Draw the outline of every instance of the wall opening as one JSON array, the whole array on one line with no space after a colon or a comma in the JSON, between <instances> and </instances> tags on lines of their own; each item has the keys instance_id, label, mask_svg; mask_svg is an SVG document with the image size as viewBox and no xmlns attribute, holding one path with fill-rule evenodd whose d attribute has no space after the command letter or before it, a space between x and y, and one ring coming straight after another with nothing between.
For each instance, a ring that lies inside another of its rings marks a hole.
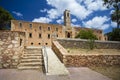
<instances>
[{"instance_id":1,"label":"wall opening","mask_svg":"<svg viewBox=\"0 0 120 80\"><path fill-rule=\"evenodd\" d=\"M42 38L41 33L39 33L39 38Z\"/></svg>"},{"instance_id":2,"label":"wall opening","mask_svg":"<svg viewBox=\"0 0 120 80\"><path fill-rule=\"evenodd\" d=\"M33 45L33 42L30 44Z\"/></svg>"},{"instance_id":3,"label":"wall opening","mask_svg":"<svg viewBox=\"0 0 120 80\"><path fill-rule=\"evenodd\" d=\"M22 39L20 39L20 47L22 44Z\"/></svg>"},{"instance_id":4,"label":"wall opening","mask_svg":"<svg viewBox=\"0 0 120 80\"><path fill-rule=\"evenodd\" d=\"M48 45L48 43L44 43L47 45Z\"/></svg>"},{"instance_id":5,"label":"wall opening","mask_svg":"<svg viewBox=\"0 0 120 80\"><path fill-rule=\"evenodd\" d=\"M41 45L41 43L37 43L40 45Z\"/></svg>"},{"instance_id":6,"label":"wall opening","mask_svg":"<svg viewBox=\"0 0 120 80\"><path fill-rule=\"evenodd\" d=\"M32 38L32 33L29 33L29 38Z\"/></svg>"},{"instance_id":7,"label":"wall opening","mask_svg":"<svg viewBox=\"0 0 120 80\"><path fill-rule=\"evenodd\" d=\"M71 36L70 32L67 33L67 38L70 38Z\"/></svg>"},{"instance_id":8,"label":"wall opening","mask_svg":"<svg viewBox=\"0 0 120 80\"><path fill-rule=\"evenodd\" d=\"M48 39L50 39L50 34L48 34Z\"/></svg>"}]
</instances>

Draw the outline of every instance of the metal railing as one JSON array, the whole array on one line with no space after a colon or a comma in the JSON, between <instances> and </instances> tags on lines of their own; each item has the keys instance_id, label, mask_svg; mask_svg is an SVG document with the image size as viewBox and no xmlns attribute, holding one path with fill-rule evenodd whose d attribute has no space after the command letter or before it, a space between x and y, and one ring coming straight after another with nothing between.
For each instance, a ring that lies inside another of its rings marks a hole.
<instances>
[{"instance_id":1,"label":"metal railing","mask_svg":"<svg viewBox=\"0 0 120 80\"><path fill-rule=\"evenodd\" d=\"M44 62L45 72L48 73L48 57L46 49L45 45L44 47L43 45L42 49Z\"/></svg>"}]
</instances>

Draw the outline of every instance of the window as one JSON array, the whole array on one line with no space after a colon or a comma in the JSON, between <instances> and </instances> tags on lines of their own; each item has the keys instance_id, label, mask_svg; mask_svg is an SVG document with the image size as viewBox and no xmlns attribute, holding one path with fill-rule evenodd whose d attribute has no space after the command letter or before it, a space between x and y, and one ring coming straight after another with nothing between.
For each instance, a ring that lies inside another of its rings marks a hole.
<instances>
[{"instance_id":1,"label":"window","mask_svg":"<svg viewBox=\"0 0 120 80\"><path fill-rule=\"evenodd\" d=\"M20 21L19 26L20 27L22 27L22 23Z\"/></svg>"},{"instance_id":2,"label":"window","mask_svg":"<svg viewBox=\"0 0 120 80\"><path fill-rule=\"evenodd\" d=\"M33 42L30 44L33 45Z\"/></svg>"},{"instance_id":3,"label":"window","mask_svg":"<svg viewBox=\"0 0 120 80\"><path fill-rule=\"evenodd\" d=\"M22 44L22 39L20 39L20 47Z\"/></svg>"},{"instance_id":4,"label":"window","mask_svg":"<svg viewBox=\"0 0 120 80\"><path fill-rule=\"evenodd\" d=\"M48 39L50 39L50 34L48 34Z\"/></svg>"},{"instance_id":5,"label":"window","mask_svg":"<svg viewBox=\"0 0 120 80\"><path fill-rule=\"evenodd\" d=\"M30 28L32 28L32 24L30 24Z\"/></svg>"},{"instance_id":6,"label":"window","mask_svg":"<svg viewBox=\"0 0 120 80\"><path fill-rule=\"evenodd\" d=\"M56 36L58 37L58 33Z\"/></svg>"},{"instance_id":7,"label":"window","mask_svg":"<svg viewBox=\"0 0 120 80\"><path fill-rule=\"evenodd\" d=\"M69 17L69 13L67 13L67 17Z\"/></svg>"},{"instance_id":8,"label":"window","mask_svg":"<svg viewBox=\"0 0 120 80\"><path fill-rule=\"evenodd\" d=\"M29 38L32 38L32 33L29 33Z\"/></svg>"},{"instance_id":9,"label":"window","mask_svg":"<svg viewBox=\"0 0 120 80\"><path fill-rule=\"evenodd\" d=\"M41 45L41 43L37 43L40 45Z\"/></svg>"},{"instance_id":10,"label":"window","mask_svg":"<svg viewBox=\"0 0 120 80\"><path fill-rule=\"evenodd\" d=\"M58 31L58 28L56 28L56 31Z\"/></svg>"},{"instance_id":11,"label":"window","mask_svg":"<svg viewBox=\"0 0 120 80\"><path fill-rule=\"evenodd\" d=\"M47 45L48 45L48 43L44 43Z\"/></svg>"},{"instance_id":12,"label":"window","mask_svg":"<svg viewBox=\"0 0 120 80\"><path fill-rule=\"evenodd\" d=\"M41 30L41 26L39 26L39 30Z\"/></svg>"},{"instance_id":13,"label":"window","mask_svg":"<svg viewBox=\"0 0 120 80\"><path fill-rule=\"evenodd\" d=\"M39 38L41 38L41 33L39 33Z\"/></svg>"},{"instance_id":14,"label":"window","mask_svg":"<svg viewBox=\"0 0 120 80\"><path fill-rule=\"evenodd\" d=\"M101 37L99 37L99 40L101 40Z\"/></svg>"},{"instance_id":15,"label":"window","mask_svg":"<svg viewBox=\"0 0 120 80\"><path fill-rule=\"evenodd\" d=\"M48 31L50 31L50 27L48 27Z\"/></svg>"}]
</instances>

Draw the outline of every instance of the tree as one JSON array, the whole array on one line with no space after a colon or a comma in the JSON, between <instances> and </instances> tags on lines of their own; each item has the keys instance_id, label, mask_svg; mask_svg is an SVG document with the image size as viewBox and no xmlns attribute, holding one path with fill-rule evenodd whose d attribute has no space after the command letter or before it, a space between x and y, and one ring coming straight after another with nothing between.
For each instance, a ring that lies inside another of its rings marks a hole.
<instances>
[{"instance_id":1,"label":"tree","mask_svg":"<svg viewBox=\"0 0 120 80\"><path fill-rule=\"evenodd\" d=\"M108 36L108 40L113 41L120 41L120 28L114 28L113 31L106 34Z\"/></svg>"},{"instance_id":2,"label":"tree","mask_svg":"<svg viewBox=\"0 0 120 80\"><path fill-rule=\"evenodd\" d=\"M80 31L76 37L77 38L86 39L90 39L97 40L97 39L96 35L94 35L92 30L80 30Z\"/></svg>"},{"instance_id":3,"label":"tree","mask_svg":"<svg viewBox=\"0 0 120 80\"><path fill-rule=\"evenodd\" d=\"M1 7L0 8L0 30L8 29L8 28L10 24L10 20L14 19L10 13L6 10Z\"/></svg>"},{"instance_id":4,"label":"tree","mask_svg":"<svg viewBox=\"0 0 120 80\"><path fill-rule=\"evenodd\" d=\"M113 7L114 9L113 13L111 15L111 20L117 23L117 28L119 28L120 22L120 0L102 0L104 1L104 5L107 5L107 8Z\"/></svg>"}]
</instances>

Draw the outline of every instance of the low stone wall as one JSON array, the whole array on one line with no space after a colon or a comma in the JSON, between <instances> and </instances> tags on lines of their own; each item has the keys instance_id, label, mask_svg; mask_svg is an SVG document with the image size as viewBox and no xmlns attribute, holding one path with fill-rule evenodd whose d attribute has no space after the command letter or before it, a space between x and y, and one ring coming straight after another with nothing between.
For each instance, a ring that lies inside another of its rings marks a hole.
<instances>
[{"instance_id":1,"label":"low stone wall","mask_svg":"<svg viewBox=\"0 0 120 80\"><path fill-rule=\"evenodd\" d=\"M61 61L61 62L65 63L66 59L65 56L66 58L67 51L58 43L60 42L54 41L52 43L52 48L53 50Z\"/></svg>"},{"instance_id":2,"label":"low stone wall","mask_svg":"<svg viewBox=\"0 0 120 80\"><path fill-rule=\"evenodd\" d=\"M89 43L91 42L89 40L77 39L57 39L57 40L63 47L68 48L87 48L87 50L90 46ZM100 41L96 40L94 43L94 47L98 49L120 49L120 42L116 41Z\"/></svg>"},{"instance_id":3,"label":"low stone wall","mask_svg":"<svg viewBox=\"0 0 120 80\"><path fill-rule=\"evenodd\" d=\"M62 62L67 66L74 67L78 67L83 66L87 67L88 66L100 66L107 65L105 66L115 65L119 65L120 67L120 54L116 55L108 55L110 54L106 55L92 54L93 55L87 54L71 54L67 53L66 49L65 49L60 45L58 41L53 41L52 46L53 51L54 51L61 61Z\"/></svg>"},{"instance_id":4,"label":"low stone wall","mask_svg":"<svg viewBox=\"0 0 120 80\"><path fill-rule=\"evenodd\" d=\"M16 68L18 63L19 63L19 61L20 57L24 50L24 43L25 33L24 32L20 32L6 31L0 31L0 68Z\"/></svg>"},{"instance_id":5,"label":"low stone wall","mask_svg":"<svg viewBox=\"0 0 120 80\"><path fill-rule=\"evenodd\" d=\"M66 59L66 64L64 65L69 66L71 66L69 67L73 66L76 67L83 66L87 67L85 66L102 66L107 65L105 66L119 65L120 67L120 55L67 55L66 57L67 61Z\"/></svg>"}]
</instances>

